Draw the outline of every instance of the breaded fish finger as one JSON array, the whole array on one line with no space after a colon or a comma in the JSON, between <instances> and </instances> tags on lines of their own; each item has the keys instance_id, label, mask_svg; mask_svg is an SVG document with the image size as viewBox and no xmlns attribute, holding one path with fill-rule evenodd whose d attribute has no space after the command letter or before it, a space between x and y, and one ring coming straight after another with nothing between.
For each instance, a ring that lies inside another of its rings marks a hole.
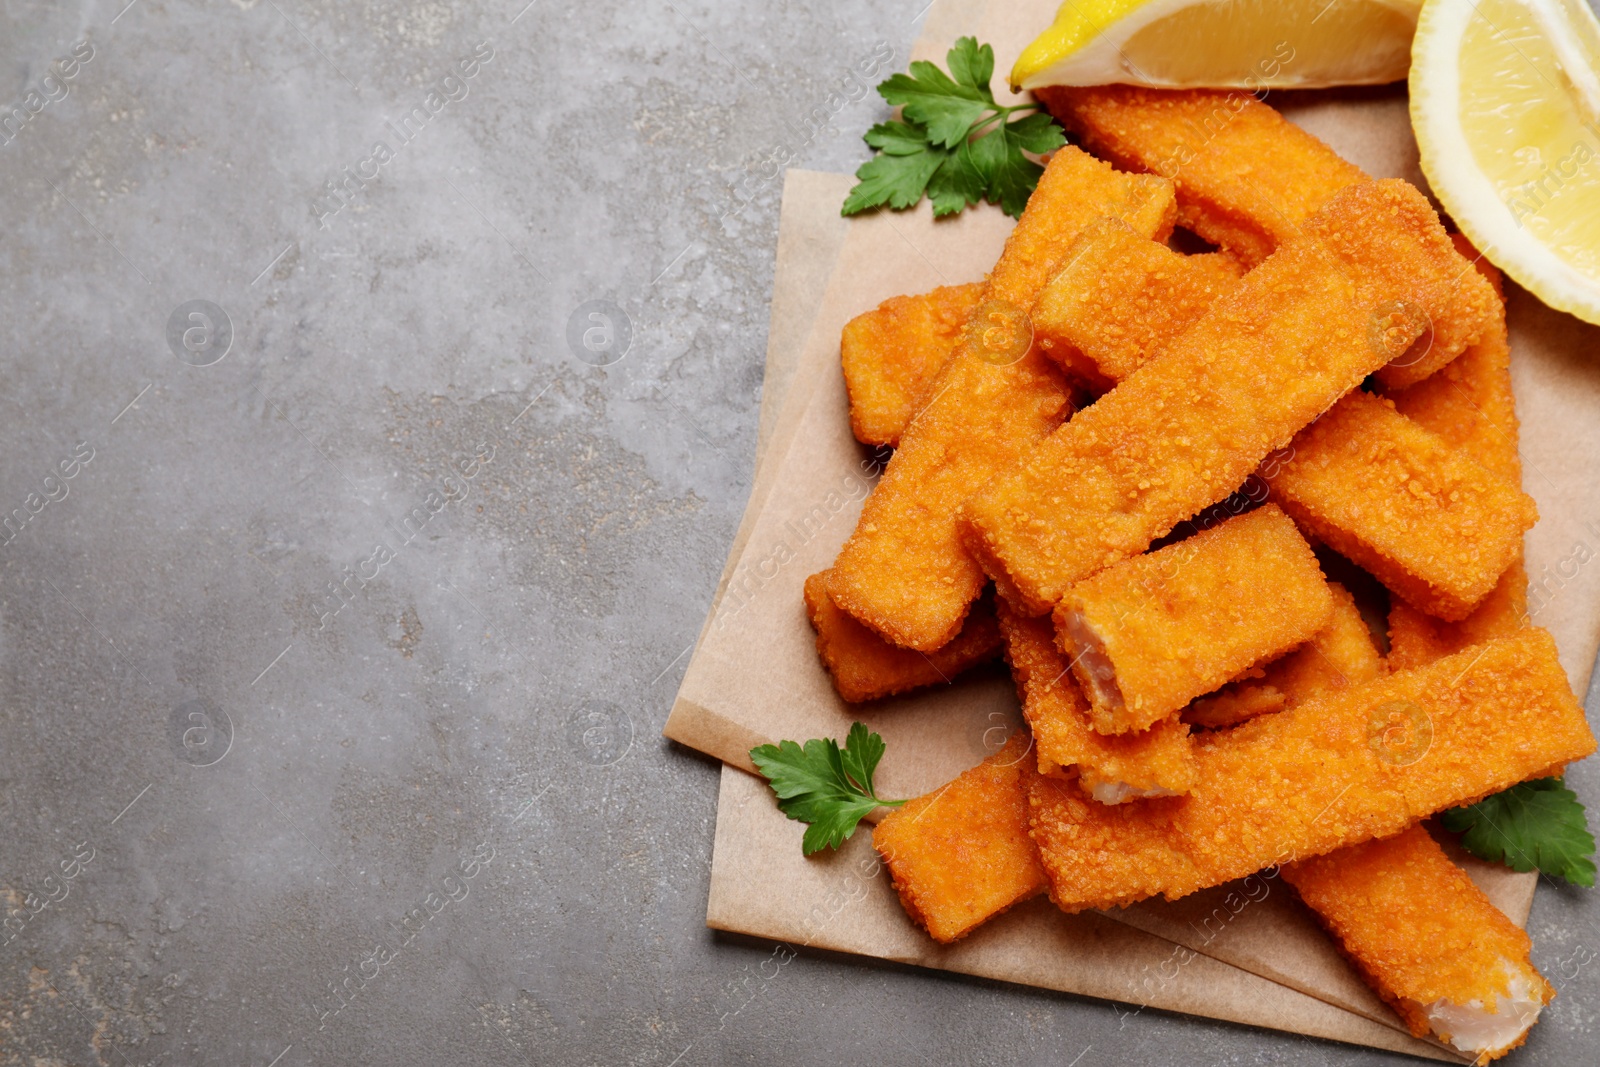
<instances>
[{"instance_id":1,"label":"breaded fish finger","mask_svg":"<svg viewBox=\"0 0 1600 1067\"><path fill-rule=\"evenodd\" d=\"M1126 560L1072 586L1054 612L1057 637L1090 704L1090 718L1095 730L1110 735L1145 730L1258 663L1265 662L1308 640L1329 622L1334 602L1316 558L1292 521L1276 506L1268 504L1161 549Z\"/></svg>"},{"instance_id":2,"label":"breaded fish finger","mask_svg":"<svg viewBox=\"0 0 1600 1067\"><path fill-rule=\"evenodd\" d=\"M1125 169L1155 173L1171 178L1177 188L1178 224L1237 254L1248 267L1262 260L1341 189L1367 179L1364 172L1247 92L1202 90L1166 91L1119 85L1089 87L1049 87L1036 92L1046 108L1096 154Z\"/></svg>"},{"instance_id":3,"label":"breaded fish finger","mask_svg":"<svg viewBox=\"0 0 1600 1067\"><path fill-rule=\"evenodd\" d=\"M1143 170L1173 178L1177 191L1179 223L1233 253L1247 268L1262 260L1341 190L1368 178L1362 171L1248 93L1200 90L1168 91L1115 85L1085 88L1049 88L1038 94L1047 107L1095 153L1128 170ZM1413 305L1403 310L1422 319L1427 337L1376 374L1387 387L1398 388L1420 381L1459 355L1464 348L1478 339L1476 321Z\"/></svg>"},{"instance_id":4,"label":"breaded fish finger","mask_svg":"<svg viewBox=\"0 0 1600 1067\"><path fill-rule=\"evenodd\" d=\"M1034 333L1046 355L1091 388L1102 393L1131 374L1163 344L1198 319L1218 297L1237 286L1239 274L1233 261L1216 255L1184 256L1134 231L1119 219L1106 218L1089 225L1069 252L1066 263L1045 288L1033 310Z\"/></svg>"},{"instance_id":5,"label":"breaded fish finger","mask_svg":"<svg viewBox=\"0 0 1600 1067\"><path fill-rule=\"evenodd\" d=\"M1351 594L1335 581L1327 584L1333 599L1333 612L1327 625L1303 645L1266 666L1258 679L1234 683L1210 696L1198 699L1181 713L1182 722L1213 729L1234 726L1260 714L1290 709L1325 691L1338 691L1377 679L1386 672L1385 663Z\"/></svg>"},{"instance_id":6,"label":"breaded fish finger","mask_svg":"<svg viewBox=\"0 0 1600 1067\"><path fill-rule=\"evenodd\" d=\"M1002 643L991 599L981 599L970 612L960 633L947 645L927 655L894 646L835 606L825 593L826 571L811 575L804 585L804 597L810 622L817 635L817 652L842 699L851 702L870 701L928 686L946 684L962 672L998 657Z\"/></svg>"},{"instance_id":7,"label":"breaded fish finger","mask_svg":"<svg viewBox=\"0 0 1600 1067\"><path fill-rule=\"evenodd\" d=\"M1522 476L1518 445L1519 429L1512 390L1508 338L1503 315L1479 342L1447 366L1420 383L1388 394L1399 412L1472 457L1483 466L1520 486ZM1390 663L1396 669L1408 669L1517 628L1528 616L1528 579L1521 558L1509 567L1496 586L1463 621L1451 623L1429 616L1396 597L1389 615ZM1476 265L1499 291L1499 271L1480 258ZM1477 256L1461 235L1454 236L1464 255Z\"/></svg>"},{"instance_id":8,"label":"breaded fish finger","mask_svg":"<svg viewBox=\"0 0 1600 1067\"><path fill-rule=\"evenodd\" d=\"M1088 705L1070 675L1067 657L1056 647L1054 631L1049 620L1018 615L1001 602L998 606L999 623L1005 642L1005 656L1010 665L1024 713L1034 736L1039 773L1065 777L1075 769L1084 788L1101 803L1119 803L1139 797L1181 795L1193 786L1196 775L1188 727L1174 720L1161 721L1146 731L1116 735L1102 735L1090 725Z\"/></svg>"},{"instance_id":9,"label":"breaded fish finger","mask_svg":"<svg viewBox=\"0 0 1600 1067\"><path fill-rule=\"evenodd\" d=\"M1266 477L1274 499L1308 532L1372 573L1389 589L1423 612L1449 620L1461 620L1494 589L1503 574L1521 556L1523 536L1538 517L1534 502L1515 483L1488 470L1396 410L1390 402L1357 389L1293 440L1290 457Z\"/></svg>"},{"instance_id":10,"label":"breaded fish finger","mask_svg":"<svg viewBox=\"0 0 1600 1067\"><path fill-rule=\"evenodd\" d=\"M1529 628L1419 668L1309 700L1297 708L1195 738L1198 782L1188 795L1109 807L1087 799L1074 784L1041 777L1033 784L1032 830L1051 882L1052 900L1068 911L1122 905L1161 893L1170 900L1275 865L1395 833L1438 810L1476 800L1524 780L1551 774L1594 751L1596 743L1557 659L1554 641L1543 629Z\"/></svg>"},{"instance_id":11,"label":"breaded fish finger","mask_svg":"<svg viewBox=\"0 0 1600 1067\"><path fill-rule=\"evenodd\" d=\"M1432 1029L1464 1051L1495 1057L1520 1044L1553 991L1530 963L1528 936L1498 911L1419 825L1394 837L1353 846L1284 867L1284 878L1297 888L1366 979L1420 1037ZM1478 343L1424 382L1391 394L1398 410L1512 484L1520 486L1521 474L1505 324L1501 317ZM1520 559L1504 574L1493 592L1461 623L1449 623L1427 616L1397 597L1391 604L1389 665L1407 671L1493 637L1511 633L1521 624L1526 608L1526 578ZM1480 259L1476 265L1500 292L1499 272ZM1464 256L1477 257L1462 237L1453 235Z\"/></svg>"},{"instance_id":12,"label":"breaded fish finger","mask_svg":"<svg viewBox=\"0 0 1600 1067\"><path fill-rule=\"evenodd\" d=\"M1504 916L1419 824L1396 835L1287 865L1280 872L1315 912L1365 978L1419 1037L1434 1031L1461 1050L1493 1059L1524 1043L1527 1032L1556 992L1531 964L1529 936Z\"/></svg>"},{"instance_id":13,"label":"breaded fish finger","mask_svg":"<svg viewBox=\"0 0 1600 1067\"><path fill-rule=\"evenodd\" d=\"M1027 731L1018 730L1001 750L934 792L911 800L881 820L873 832L872 842L885 861L904 908L935 940L946 943L958 940L987 919L1045 890L1045 876L1028 829L1028 781L1037 776Z\"/></svg>"},{"instance_id":14,"label":"breaded fish finger","mask_svg":"<svg viewBox=\"0 0 1600 1067\"><path fill-rule=\"evenodd\" d=\"M969 316L982 297L984 282L941 287L924 294L894 297L847 322L841 334L841 362L849 399L851 424L856 439L871 446L893 446L928 394L928 387L948 358Z\"/></svg>"},{"instance_id":15,"label":"breaded fish finger","mask_svg":"<svg viewBox=\"0 0 1600 1067\"><path fill-rule=\"evenodd\" d=\"M1518 423L1511 383L1509 341L1502 297L1501 313L1490 320L1480 340L1447 366L1420 383L1401 389L1384 388L1398 411L1471 456L1484 467L1514 482L1520 482L1522 473L1518 447ZM1500 272L1478 254L1460 234L1451 235L1462 256L1475 260L1475 266L1500 296L1503 284Z\"/></svg>"},{"instance_id":16,"label":"breaded fish finger","mask_svg":"<svg viewBox=\"0 0 1600 1067\"><path fill-rule=\"evenodd\" d=\"M1510 407L1509 349L1505 318L1503 280L1498 269L1480 254L1463 234L1455 233L1450 236L1457 249L1490 284L1501 303L1501 314L1489 323L1477 341L1460 355L1431 351L1431 338L1417 343L1412 349L1374 374L1383 390L1397 401L1402 391L1417 391L1411 403L1422 423L1459 447L1467 447L1484 465L1520 480L1520 466L1513 439L1508 462L1517 469L1500 470L1494 462L1486 462L1476 445L1505 459L1503 435L1497 447L1480 440L1483 435L1499 435L1506 414L1515 426L1515 409ZM1484 367L1441 378L1442 371L1466 354L1476 351L1479 361L1495 365L1504 360L1505 376L1503 385L1484 376ZM1435 407L1449 390L1446 381L1464 387L1469 380L1477 387L1467 386L1468 401L1484 405L1481 416L1470 419L1459 404L1444 403L1442 408ZM1434 384L1424 389L1425 380Z\"/></svg>"},{"instance_id":17,"label":"breaded fish finger","mask_svg":"<svg viewBox=\"0 0 1600 1067\"><path fill-rule=\"evenodd\" d=\"M1492 290L1477 272L1449 285L1463 263L1422 194L1401 180L1356 184L1337 194L1327 207L1145 366L1032 449L1020 468L995 478L963 506L966 543L1007 599L1033 613L1048 611L1080 578L1142 551L1181 521L1230 495L1265 458L1413 339L1420 324L1394 321L1387 309L1403 297L1464 317L1490 318L1499 306Z\"/></svg>"},{"instance_id":18,"label":"breaded fish finger","mask_svg":"<svg viewBox=\"0 0 1600 1067\"><path fill-rule=\"evenodd\" d=\"M1146 360L1159 343L1188 325L1220 294L1232 288L1243 271L1238 261L1225 252L1178 255L1159 242L1140 236L1119 219L1101 218L1089 231L1111 226L1135 242L1135 263L1118 269L1107 254L1079 259L1074 252L1034 309L1033 325L1042 350L1083 384L1102 392ZM895 447L906 425L927 399L932 382L955 346L968 314L982 298L983 282L937 288L925 294L894 297L847 323L841 338L841 355L855 437L866 445ZM1045 310L1045 299L1052 299L1057 308Z\"/></svg>"},{"instance_id":19,"label":"breaded fish finger","mask_svg":"<svg viewBox=\"0 0 1600 1067\"><path fill-rule=\"evenodd\" d=\"M1164 237L1170 230L1173 211L1170 182L1149 176L1124 174L1070 146L1054 154L988 282L984 298L953 354L931 387L931 398L904 432L882 479L865 503L858 526L841 551L828 581L828 593L837 605L899 646L929 652L952 640L986 580L959 540L955 524L956 506L998 471L1008 469L1070 412L1069 383L1032 342L1026 313L1082 228L1101 215L1121 216L1147 237Z\"/></svg>"}]
</instances>

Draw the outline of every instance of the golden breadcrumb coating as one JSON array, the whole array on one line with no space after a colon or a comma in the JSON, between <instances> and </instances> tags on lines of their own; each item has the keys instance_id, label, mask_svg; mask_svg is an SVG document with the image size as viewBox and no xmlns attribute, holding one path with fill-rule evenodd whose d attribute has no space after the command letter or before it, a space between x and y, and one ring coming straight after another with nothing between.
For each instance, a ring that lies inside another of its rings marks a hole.
<instances>
[{"instance_id":1,"label":"golden breadcrumb coating","mask_svg":"<svg viewBox=\"0 0 1600 1067\"><path fill-rule=\"evenodd\" d=\"M1511 385L1509 347L1504 317L1499 318L1479 343L1423 382L1389 394L1398 411L1472 457L1483 466L1520 486L1519 428ZM1520 559L1503 574L1492 592L1463 620L1454 624L1428 615L1397 598L1392 603L1389 616L1390 664L1395 669L1408 669L1518 628L1528 614L1528 580ZM1458 245L1499 290L1500 273L1477 255L1461 235L1454 235Z\"/></svg>"},{"instance_id":2,"label":"golden breadcrumb coating","mask_svg":"<svg viewBox=\"0 0 1600 1067\"><path fill-rule=\"evenodd\" d=\"M1466 353L1479 348L1478 358L1494 363L1504 360L1507 372L1506 395L1471 397L1489 403L1510 402L1510 350L1506 334L1506 287L1499 271L1462 234L1450 234L1456 248L1488 282L1501 303L1501 312L1474 342L1459 352L1435 344L1435 336L1425 336L1407 352L1373 374L1384 391L1396 398L1403 390L1420 389L1412 403L1422 416L1420 422L1436 422L1428 428L1459 446L1466 446L1472 436L1492 431L1485 421L1472 421L1462 412L1448 420L1457 426L1443 426L1445 419L1431 418L1424 413L1449 387L1446 382L1482 381L1482 371L1460 371L1452 378L1437 378ZM1438 379L1430 389L1421 389L1422 382ZM1485 419L1498 418L1498 413L1485 412ZM1512 411L1512 422L1518 416Z\"/></svg>"},{"instance_id":3,"label":"golden breadcrumb coating","mask_svg":"<svg viewBox=\"0 0 1600 1067\"><path fill-rule=\"evenodd\" d=\"M1177 190L1179 224L1221 246L1247 266L1253 266L1286 240L1340 191L1368 178L1362 171L1249 94L1237 91L1170 91L1116 85L1085 88L1052 88L1039 91L1040 100L1092 151L1124 169L1157 173L1172 178ZM1437 294L1419 308L1431 334L1376 374L1387 387L1399 388L1424 379L1478 339L1479 324L1472 315L1436 314Z\"/></svg>"},{"instance_id":4,"label":"golden breadcrumb coating","mask_svg":"<svg viewBox=\"0 0 1600 1067\"><path fill-rule=\"evenodd\" d=\"M1493 470L1513 478L1521 478L1515 438L1517 423L1511 389L1509 348L1505 314L1502 275L1459 233L1451 237L1460 254L1472 263L1501 299L1501 313L1490 320L1478 341L1445 366L1419 380L1403 383L1392 380L1405 359L1397 360L1376 373L1383 392L1395 401L1400 410Z\"/></svg>"},{"instance_id":5,"label":"golden breadcrumb coating","mask_svg":"<svg viewBox=\"0 0 1600 1067\"><path fill-rule=\"evenodd\" d=\"M1368 178L1361 170L1245 91L1157 90L1119 85L1089 87L1050 87L1036 93L1048 109L1094 153L1127 170L1151 172L1170 177L1176 185L1179 224L1237 255L1248 267L1262 260L1340 190Z\"/></svg>"},{"instance_id":6,"label":"golden breadcrumb coating","mask_svg":"<svg viewBox=\"0 0 1600 1067\"><path fill-rule=\"evenodd\" d=\"M957 636L943 648L926 654L896 647L836 607L826 595L826 571L809 576L803 590L809 619L817 637L817 651L841 698L852 703L874 700L920 688L947 683L965 670L997 658L1002 645L991 597L979 598Z\"/></svg>"},{"instance_id":7,"label":"golden breadcrumb coating","mask_svg":"<svg viewBox=\"0 0 1600 1067\"><path fill-rule=\"evenodd\" d=\"M955 286L942 286L924 294L894 297L847 322L841 334L841 361L849 400L852 429L857 440L872 446L895 446L905 426L928 396L928 386L946 361L972 311L982 297L984 285L978 282Z\"/></svg>"},{"instance_id":8,"label":"golden breadcrumb coating","mask_svg":"<svg viewBox=\"0 0 1600 1067\"><path fill-rule=\"evenodd\" d=\"M1072 586L1054 613L1058 642L1090 703L1090 718L1095 730L1112 735L1145 730L1246 670L1308 640L1329 622L1334 603L1316 558L1292 521L1277 507L1269 503L1169 546L1122 562Z\"/></svg>"},{"instance_id":9,"label":"golden breadcrumb coating","mask_svg":"<svg viewBox=\"0 0 1600 1067\"><path fill-rule=\"evenodd\" d=\"M1459 354L1444 350L1435 351L1431 335L1420 340L1406 353L1374 373L1381 388L1398 401L1402 391L1416 390L1410 404L1421 422L1459 447L1466 447L1483 434L1492 434L1505 414L1498 407L1510 404L1509 351L1505 317L1503 279L1499 270L1479 253L1465 236L1457 232L1450 236L1458 251L1488 281L1501 304L1500 314L1490 321L1479 338ZM1491 366L1503 364L1506 372L1503 389L1487 377L1485 368L1458 369L1455 374L1440 376L1458 360L1470 352ZM1443 393L1453 392L1452 384L1467 388L1469 401L1485 406L1479 418L1471 418L1459 403L1444 402L1443 408L1449 415L1433 410ZM1515 477L1520 479L1520 461L1516 458L1514 441L1510 457L1516 465ZM1470 381L1488 391L1480 393L1466 383ZM1503 456L1503 438L1498 448L1484 444ZM1509 412L1511 423L1516 425L1513 408ZM1468 449L1482 462L1476 448ZM1495 470L1494 463L1484 463ZM1423 382L1434 383L1424 388Z\"/></svg>"},{"instance_id":10,"label":"golden breadcrumb coating","mask_svg":"<svg viewBox=\"0 0 1600 1067\"><path fill-rule=\"evenodd\" d=\"M1258 715L1294 707L1323 691L1337 691L1377 679L1386 672L1385 663L1351 594L1341 584L1328 582L1334 609L1327 625L1303 645L1267 665L1258 679L1230 684L1212 695L1197 700L1182 712L1182 720L1192 725L1210 728L1234 726Z\"/></svg>"},{"instance_id":11,"label":"golden breadcrumb coating","mask_svg":"<svg viewBox=\"0 0 1600 1067\"><path fill-rule=\"evenodd\" d=\"M884 818L873 831L872 843L884 859L906 912L937 941L951 943L996 914L1045 890L1045 877L1028 830L1027 783L1037 775L1028 732L1019 729L1001 750L938 790L910 801Z\"/></svg>"},{"instance_id":12,"label":"golden breadcrumb coating","mask_svg":"<svg viewBox=\"0 0 1600 1067\"><path fill-rule=\"evenodd\" d=\"M1337 194L1317 216L1144 367L1032 449L1022 466L994 479L962 507L965 541L1006 598L1037 614L1052 609L1073 582L1141 551L1184 519L1231 494L1266 457L1409 342L1421 326L1393 322L1386 309L1401 297L1435 305L1437 322L1447 308L1458 318L1489 318L1500 306L1489 285L1456 251L1424 197L1403 180L1356 184Z\"/></svg>"},{"instance_id":13,"label":"golden breadcrumb coating","mask_svg":"<svg viewBox=\"0 0 1600 1067\"><path fill-rule=\"evenodd\" d=\"M827 585L834 603L899 646L930 652L951 640L986 582L982 571L961 544L955 525L956 506L998 471L1007 469L1070 414L1069 383L1032 342L1026 313L1082 229L1101 215L1119 216L1147 237L1166 237L1174 212L1170 182L1149 176L1126 175L1070 146L1054 154L988 281L985 294L955 351L930 387L930 400L908 425L880 483L866 501L857 528L842 549Z\"/></svg>"},{"instance_id":14,"label":"golden breadcrumb coating","mask_svg":"<svg viewBox=\"0 0 1600 1067\"><path fill-rule=\"evenodd\" d=\"M1070 676L1067 658L1057 649L1051 620L1018 615L1001 602L998 607L1000 629L1024 714L1034 735L1039 773L1063 775L1075 767L1080 774L1109 783L1121 783L1142 792L1186 793L1195 782L1195 769L1188 728L1175 720L1161 721L1147 731L1110 736L1099 733L1090 725L1087 703Z\"/></svg>"},{"instance_id":15,"label":"golden breadcrumb coating","mask_svg":"<svg viewBox=\"0 0 1600 1067\"><path fill-rule=\"evenodd\" d=\"M1181 721L1196 727L1211 729L1224 728L1240 724L1258 716L1284 710L1288 704L1288 697L1273 684L1261 681L1235 683L1224 687L1212 695L1198 699L1181 713ZM1287 659L1296 653L1291 653L1282 658Z\"/></svg>"},{"instance_id":16,"label":"golden breadcrumb coating","mask_svg":"<svg viewBox=\"0 0 1600 1067\"><path fill-rule=\"evenodd\" d=\"M1423 1036L1432 1029L1426 1008L1440 1000L1463 1006L1476 1001L1487 1011L1510 1012L1511 1006L1496 1003L1511 996L1514 976L1520 976L1537 1004L1547 1004L1556 992L1529 962L1530 940L1526 933L1507 918L1445 853L1420 824L1395 835L1284 866L1281 873L1319 917L1373 988L1400 1014L1415 1035ZM1489 1055L1492 1059L1525 1041L1526 1029L1520 1036Z\"/></svg>"},{"instance_id":17,"label":"golden breadcrumb coating","mask_svg":"<svg viewBox=\"0 0 1600 1067\"><path fill-rule=\"evenodd\" d=\"M1045 354L1091 388L1103 392L1132 373L1164 343L1198 319L1219 296L1238 285L1235 262L1216 255L1184 256L1134 231L1119 219L1106 218L1088 226L1069 253L1066 263L1041 294L1033 313L1035 333Z\"/></svg>"},{"instance_id":18,"label":"golden breadcrumb coating","mask_svg":"<svg viewBox=\"0 0 1600 1067\"><path fill-rule=\"evenodd\" d=\"M1069 912L1131 903L1161 893L1170 900L1275 865L1395 833L1440 809L1474 801L1523 780L1553 773L1594 751L1595 741L1559 664L1553 639L1542 629L1530 628L1422 667L1310 699L1296 708L1196 737L1197 783L1188 795L1108 807L1086 799L1076 785L1041 776L1033 785L1033 830L1057 904Z\"/></svg>"},{"instance_id":19,"label":"golden breadcrumb coating","mask_svg":"<svg viewBox=\"0 0 1600 1067\"><path fill-rule=\"evenodd\" d=\"M1490 593L1460 622L1449 622L1427 614L1398 598L1392 599L1388 619L1390 650L1387 658L1391 670L1408 670L1490 639L1507 634L1528 623L1528 576L1520 558L1510 566Z\"/></svg>"},{"instance_id":20,"label":"golden breadcrumb coating","mask_svg":"<svg viewBox=\"0 0 1600 1067\"><path fill-rule=\"evenodd\" d=\"M1393 592L1424 612L1450 620L1461 620L1494 588L1501 576L1521 555L1522 537L1538 517L1534 502L1513 482L1489 470L1394 409L1393 402L1357 390L1294 439L1290 456L1267 477L1274 498L1310 533L1373 574Z\"/></svg>"}]
</instances>

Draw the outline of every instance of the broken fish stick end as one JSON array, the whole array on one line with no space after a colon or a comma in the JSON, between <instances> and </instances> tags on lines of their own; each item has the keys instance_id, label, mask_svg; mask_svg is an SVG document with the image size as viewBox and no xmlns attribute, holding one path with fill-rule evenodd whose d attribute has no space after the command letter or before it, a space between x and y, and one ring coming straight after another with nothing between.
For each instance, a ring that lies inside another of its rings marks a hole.
<instances>
[{"instance_id":1,"label":"broken fish stick end","mask_svg":"<svg viewBox=\"0 0 1600 1067\"><path fill-rule=\"evenodd\" d=\"M1108 737L1092 727L1087 702L1072 678L1066 656L1058 649L1050 619L1022 616L1003 602L998 607L999 625L1005 641L1005 650L1025 716L1034 736L1040 774L1077 775L1090 794L1103 803L1117 803L1138 797L1176 795L1188 792L1195 783L1196 769L1188 726L1171 719L1144 731Z\"/></svg>"},{"instance_id":2,"label":"broken fish stick end","mask_svg":"<svg viewBox=\"0 0 1600 1067\"><path fill-rule=\"evenodd\" d=\"M1376 991L1397 1010L1417 1037L1433 1031L1465 1052L1494 1059L1520 1044L1555 991L1531 964L1529 936L1498 909L1419 824L1398 834L1286 865L1280 870Z\"/></svg>"},{"instance_id":3,"label":"broken fish stick end","mask_svg":"<svg viewBox=\"0 0 1600 1067\"><path fill-rule=\"evenodd\" d=\"M1330 621L1335 603L1314 554L1291 520L1276 505L1266 504L1166 547L1119 563L1073 586L1054 613L1059 643L1091 704L1094 727L1105 734L1145 730L1257 664L1268 661L1311 638Z\"/></svg>"},{"instance_id":4,"label":"broken fish stick end","mask_svg":"<svg viewBox=\"0 0 1600 1067\"><path fill-rule=\"evenodd\" d=\"M1071 794L1035 788L1032 827L1057 903L1069 910L1135 902L1158 893L1172 899L1272 866L1393 834L1434 812L1476 800L1593 752L1596 743L1545 631L1529 628L1408 672L1395 673L1358 687L1315 697L1294 708L1197 739L1198 782L1189 795L1113 807L1076 802Z\"/></svg>"}]
</instances>

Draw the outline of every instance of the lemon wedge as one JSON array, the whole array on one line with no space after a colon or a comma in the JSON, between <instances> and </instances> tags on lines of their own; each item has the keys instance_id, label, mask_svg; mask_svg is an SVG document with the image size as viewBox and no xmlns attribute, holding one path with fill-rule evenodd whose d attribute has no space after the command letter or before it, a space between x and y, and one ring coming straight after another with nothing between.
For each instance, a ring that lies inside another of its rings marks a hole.
<instances>
[{"instance_id":1,"label":"lemon wedge","mask_svg":"<svg viewBox=\"0 0 1600 1067\"><path fill-rule=\"evenodd\" d=\"M1133 84L1163 87L1315 88L1335 85L1378 84L1405 79L1411 56L1411 41L1422 0L1065 0L1052 26L1022 52L1009 76L1014 90L1060 85Z\"/></svg>"},{"instance_id":2,"label":"lemon wedge","mask_svg":"<svg viewBox=\"0 0 1600 1067\"><path fill-rule=\"evenodd\" d=\"M1424 172L1441 203L1463 231L1490 260L1549 305L1600 324L1600 25L1583 0L1429 0L1420 17L1410 78L1410 108Z\"/></svg>"}]
</instances>

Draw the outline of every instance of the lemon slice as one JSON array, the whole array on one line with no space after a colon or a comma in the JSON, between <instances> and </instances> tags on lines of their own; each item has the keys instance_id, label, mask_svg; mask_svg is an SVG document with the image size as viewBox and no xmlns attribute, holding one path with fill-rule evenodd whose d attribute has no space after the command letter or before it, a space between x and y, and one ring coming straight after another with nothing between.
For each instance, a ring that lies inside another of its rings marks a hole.
<instances>
[{"instance_id":1,"label":"lemon slice","mask_svg":"<svg viewBox=\"0 0 1600 1067\"><path fill-rule=\"evenodd\" d=\"M1468 237L1491 260L1547 304L1600 324L1600 64L1600 25L1583 0L1429 0L1419 20L1410 79L1411 113L1424 172L1441 203Z\"/></svg>"},{"instance_id":2,"label":"lemon slice","mask_svg":"<svg viewBox=\"0 0 1600 1067\"><path fill-rule=\"evenodd\" d=\"M1047 86L1122 83L1167 87L1311 88L1338 85L1387 83L1405 78L1410 62L1411 43L1421 0L1065 0L1053 25L1023 51L1009 78L1015 90Z\"/></svg>"}]
</instances>

